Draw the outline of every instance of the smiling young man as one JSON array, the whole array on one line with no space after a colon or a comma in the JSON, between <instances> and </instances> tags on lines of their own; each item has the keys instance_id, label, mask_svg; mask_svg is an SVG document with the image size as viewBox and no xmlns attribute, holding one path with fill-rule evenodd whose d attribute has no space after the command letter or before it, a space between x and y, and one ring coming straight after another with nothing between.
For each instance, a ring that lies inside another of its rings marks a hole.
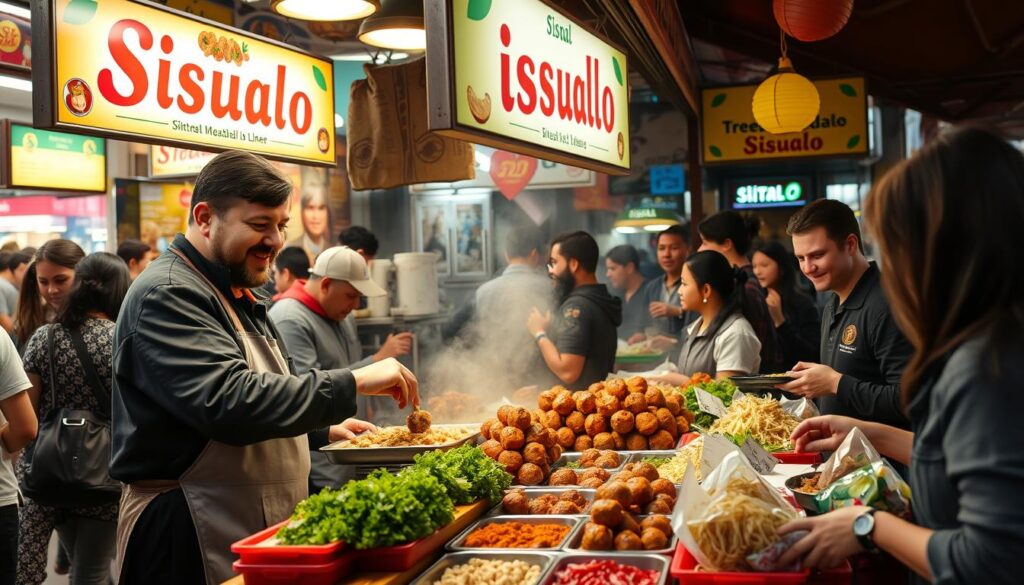
<instances>
[{"instance_id":1,"label":"smiling young man","mask_svg":"<svg viewBox=\"0 0 1024 585\"><path fill-rule=\"evenodd\" d=\"M134 282L124 301L114 337L111 476L125 483L118 522L118 555L122 583L172 584L197 583L218 584L232 577L230 544L287 517L307 492L311 442L326 444L330 426L356 415L355 394L392 395L402 404L419 402L416 378L395 360L384 360L361 369L312 370L297 376L290 369L277 332L268 317L265 303L252 290L268 282L270 265L284 244L292 185L261 157L233 150L213 158L197 177L191 201L188 230Z\"/></svg>"},{"instance_id":2,"label":"smiling young man","mask_svg":"<svg viewBox=\"0 0 1024 585\"><path fill-rule=\"evenodd\" d=\"M913 349L895 323L881 285L879 270L874 262L869 262L864 254L859 225L852 210L840 202L832 200L819 200L798 211L789 221L787 232L792 236L793 247L802 271L820 292L832 291L822 316L821 364L799 362L789 374L797 379L779 388L799 395L816 399L822 414L837 414L907 428L909 423L903 412L900 399L900 378Z\"/></svg>"}]
</instances>

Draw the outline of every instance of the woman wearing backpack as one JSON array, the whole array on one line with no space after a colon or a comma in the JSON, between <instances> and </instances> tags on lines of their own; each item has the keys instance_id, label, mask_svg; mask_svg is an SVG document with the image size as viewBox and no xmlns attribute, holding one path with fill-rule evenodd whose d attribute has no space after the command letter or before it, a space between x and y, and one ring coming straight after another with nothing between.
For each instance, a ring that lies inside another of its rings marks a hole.
<instances>
[{"instance_id":1,"label":"woman wearing backpack","mask_svg":"<svg viewBox=\"0 0 1024 585\"><path fill-rule=\"evenodd\" d=\"M74 284L53 324L41 326L29 340L23 357L25 369L33 386L29 392L40 422L39 437L27 446L17 468L18 479L24 483L32 465L44 466L45 461L34 461L36 448L45 439L47 415L56 409L78 409L93 413L98 417L109 417L114 322L130 283L129 269L120 258L110 253L100 252L86 257L75 267ZM42 503L27 497L21 513L18 571L18 584L40 584L46 579L47 548L51 531L56 528L71 558L71 585L110 583L110 563L114 558L118 499L114 496L94 505L76 505L76 493L67 493L65 501ZM100 459L105 463L110 460L107 454Z\"/></svg>"}]
</instances>

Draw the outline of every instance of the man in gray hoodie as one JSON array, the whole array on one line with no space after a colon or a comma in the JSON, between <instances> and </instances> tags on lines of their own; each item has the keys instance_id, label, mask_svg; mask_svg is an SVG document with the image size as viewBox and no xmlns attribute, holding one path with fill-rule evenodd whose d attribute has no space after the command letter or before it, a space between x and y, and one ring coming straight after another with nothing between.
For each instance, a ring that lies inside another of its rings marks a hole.
<instances>
[{"instance_id":1,"label":"man in gray hoodie","mask_svg":"<svg viewBox=\"0 0 1024 585\"><path fill-rule=\"evenodd\" d=\"M397 357L409 352L412 337L407 333L391 335L376 354L363 358L361 346L353 323L345 318L357 308L363 296L380 296L387 293L370 278L366 262L360 254L348 247L338 246L322 251L311 271L308 280L297 280L280 298L268 313L279 332L297 373L301 374L314 369L350 368L356 369L388 357ZM310 493L327 486L336 487L351 478L351 469L330 463L319 451L311 453ZM363 431L376 429L371 423L352 418L342 422L343 440Z\"/></svg>"}]
</instances>

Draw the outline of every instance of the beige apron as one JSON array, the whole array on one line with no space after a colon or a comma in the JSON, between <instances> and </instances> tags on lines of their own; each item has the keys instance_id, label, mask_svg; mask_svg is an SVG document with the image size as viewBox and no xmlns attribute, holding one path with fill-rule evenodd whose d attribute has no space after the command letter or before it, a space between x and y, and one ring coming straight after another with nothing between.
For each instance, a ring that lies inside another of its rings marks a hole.
<instances>
[{"instance_id":1,"label":"beige apron","mask_svg":"<svg viewBox=\"0 0 1024 585\"><path fill-rule=\"evenodd\" d=\"M146 481L128 485L122 494L117 538L119 571L134 525L149 503L160 494L181 487L186 497L202 554L207 585L217 585L233 577L232 564L234 557L229 545L246 536L287 518L297 503L308 495L308 476L311 467L307 435L292 438L269 440L242 447L210 441L190 468L176 481ZM244 348L249 368L255 372L289 374L288 367L274 339L246 332L232 306L220 291L182 253L172 249L216 294L232 321Z\"/></svg>"}]
</instances>

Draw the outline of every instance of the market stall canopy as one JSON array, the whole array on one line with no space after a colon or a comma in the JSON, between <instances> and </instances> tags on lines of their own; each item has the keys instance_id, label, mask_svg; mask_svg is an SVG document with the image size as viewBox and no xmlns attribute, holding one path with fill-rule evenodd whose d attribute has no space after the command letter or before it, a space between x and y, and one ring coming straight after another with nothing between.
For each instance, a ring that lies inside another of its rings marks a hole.
<instances>
[{"instance_id":1,"label":"market stall canopy","mask_svg":"<svg viewBox=\"0 0 1024 585\"><path fill-rule=\"evenodd\" d=\"M1013 136L1024 137L1024 3L1001 0L856 0L852 16L843 31L826 40L809 44L789 39L789 55L807 77L865 75L872 94L951 122L980 121L997 124ZM778 58L779 32L770 1L730 0L689 0L677 2L687 31L693 39L722 48L717 55L696 48L702 84L722 83L722 70L753 74ZM746 62L736 58L738 53L750 59ZM732 83L747 81L733 78Z\"/></svg>"}]
</instances>

